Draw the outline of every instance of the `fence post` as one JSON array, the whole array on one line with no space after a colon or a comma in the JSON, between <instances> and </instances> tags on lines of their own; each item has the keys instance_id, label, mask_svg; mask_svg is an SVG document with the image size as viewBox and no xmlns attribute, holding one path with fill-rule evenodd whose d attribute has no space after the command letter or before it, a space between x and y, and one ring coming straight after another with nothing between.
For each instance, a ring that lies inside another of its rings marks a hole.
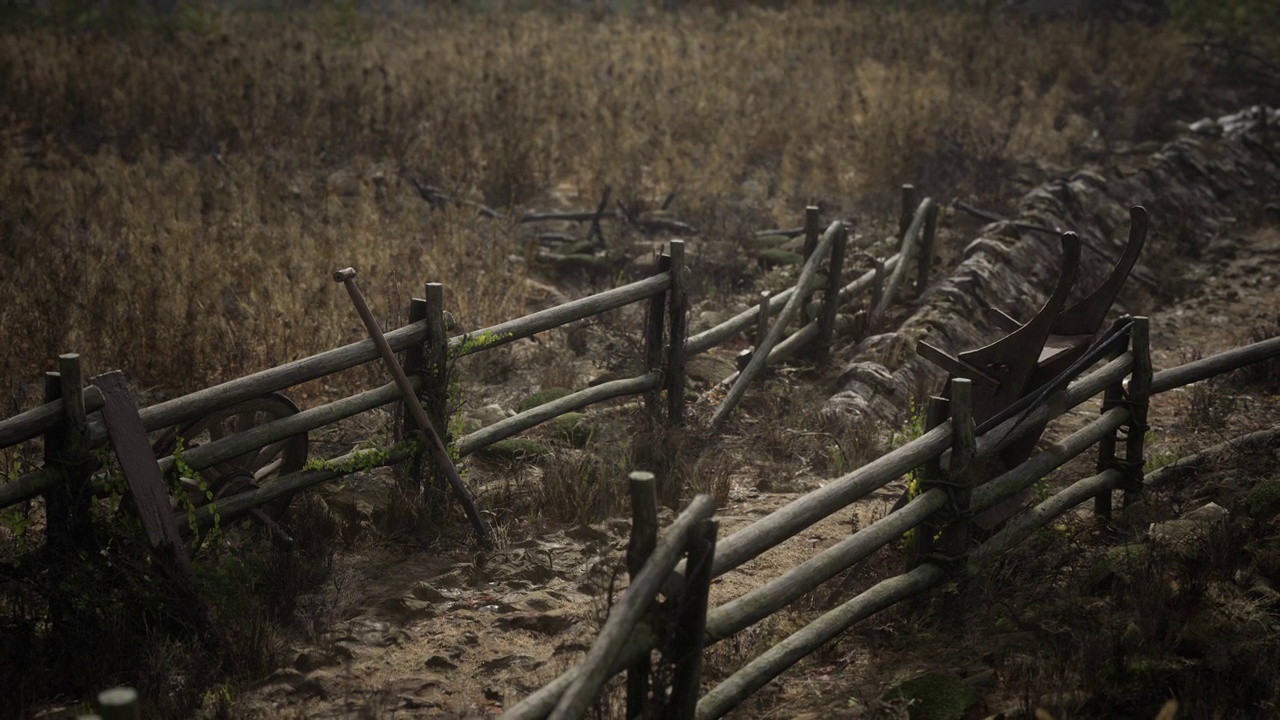
<instances>
[{"instance_id":1,"label":"fence post","mask_svg":"<svg viewBox=\"0 0 1280 720\"><path fill-rule=\"evenodd\" d=\"M649 298L646 311L644 359L645 370L661 369L664 346L665 314L668 293L662 293ZM647 414L655 427L661 420L661 387L645 392L644 399ZM671 266L671 257L664 253L657 253L655 259L655 276L668 271Z\"/></svg>"},{"instance_id":2,"label":"fence post","mask_svg":"<svg viewBox=\"0 0 1280 720\"><path fill-rule=\"evenodd\" d=\"M805 208L804 230L805 240L803 251L804 262L807 263L817 246L820 232L820 211L818 207L810 205ZM801 306L801 318L800 327L806 325L813 319L810 314L809 307L811 292L806 294Z\"/></svg>"},{"instance_id":3,"label":"fence post","mask_svg":"<svg viewBox=\"0 0 1280 720\"><path fill-rule=\"evenodd\" d=\"M83 392L82 368L79 354L70 353L59 356L60 395L63 401L62 427L60 458L66 478L69 503L69 527L73 541L81 547L93 546L93 530L90 509L93 494L90 483L93 466L89 444L89 436Z\"/></svg>"},{"instance_id":4,"label":"fence post","mask_svg":"<svg viewBox=\"0 0 1280 720\"><path fill-rule=\"evenodd\" d=\"M972 381L965 378L952 378L951 383L951 396L949 406L952 425L951 430L951 444L952 452L949 466L946 470L946 478L951 497L953 516L944 530L939 549L948 560L957 561L964 556L968 548L971 491L975 480L972 464L976 449L975 427L972 416ZM963 563L956 562L959 567L964 567Z\"/></svg>"},{"instance_id":5,"label":"fence post","mask_svg":"<svg viewBox=\"0 0 1280 720\"><path fill-rule=\"evenodd\" d=\"M842 287L842 272L848 233L843 231L836 236L830 252L827 281L823 296L823 301L820 312L818 329L813 356L820 363L825 362L829 355L834 336L835 323L839 304L840 291Z\"/></svg>"},{"instance_id":6,"label":"fence post","mask_svg":"<svg viewBox=\"0 0 1280 720\"><path fill-rule=\"evenodd\" d=\"M652 472L636 471L629 474L629 489L633 519L626 557L629 578L634 581L656 546L658 527L655 476ZM651 666L649 653L628 667L626 673L627 697L627 720L645 717L649 702L649 682Z\"/></svg>"},{"instance_id":7,"label":"fence post","mask_svg":"<svg viewBox=\"0 0 1280 720\"><path fill-rule=\"evenodd\" d=\"M935 538L940 526L940 522L929 520L917 526L913 563L918 564L928 557L935 555ZM918 482L914 496L918 496L930 489L941 485L944 480L939 456L925 462L919 470ZM929 432L946 421L949 411L949 401L943 397L931 396L928 401L925 414L924 433Z\"/></svg>"},{"instance_id":8,"label":"fence post","mask_svg":"<svg viewBox=\"0 0 1280 720\"><path fill-rule=\"evenodd\" d=\"M901 187L901 193L899 219L898 238L901 243L911 223L917 204L917 196L916 187L911 184L903 184Z\"/></svg>"},{"instance_id":9,"label":"fence post","mask_svg":"<svg viewBox=\"0 0 1280 720\"><path fill-rule=\"evenodd\" d=\"M883 296L884 286L885 264L884 260L877 258L875 261L875 267L872 284L870 306L872 310L880 305ZM870 327L870 317L868 317L868 332L872 332L875 330Z\"/></svg>"},{"instance_id":10,"label":"fence post","mask_svg":"<svg viewBox=\"0 0 1280 720\"><path fill-rule=\"evenodd\" d=\"M675 625L677 632L672 642L672 656L675 666L671 697L674 712L670 715L678 720L694 720L699 693L708 601L718 524L714 519L702 520L691 533L686 543L688 578L680 595Z\"/></svg>"},{"instance_id":11,"label":"fence post","mask_svg":"<svg viewBox=\"0 0 1280 720\"><path fill-rule=\"evenodd\" d=\"M1118 431L1112 431L1099 440L1098 445L1097 471L1102 472L1117 466L1116 450L1118 439ZM1123 378L1105 389L1102 410L1103 414L1124 402L1124 391ZM1107 490L1095 496L1094 509L1095 517L1099 519L1110 520L1112 511L1112 492ZM1109 359L1120 357L1126 350L1125 344L1120 344L1108 355Z\"/></svg>"},{"instance_id":12,"label":"fence post","mask_svg":"<svg viewBox=\"0 0 1280 720\"><path fill-rule=\"evenodd\" d=\"M927 210L920 247L920 254L918 260L916 284L917 295L921 295L927 287L934 251L936 229L939 210L937 205L931 205Z\"/></svg>"},{"instance_id":13,"label":"fence post","mask_svg":"<svg viewBox=\"0 0 1280 720\"><path fill-rule=\"evenodd\" d=\"M683 426L685 405L684 394L686 380L685 375L686 353L685 347L688 325L688 297L686 283L684 240L674 239L670 243L670 270L672 279L669 304L670 344L668 348L667 369L665 380L668 406L667 420L669 427Z\"/></svg>"},{"instance_id":14,"label":"fence post","mask_svg":"<svg viewBox=\"0 0 1280 720\"><path fill-rule=\"evenodd\" d=\"M1148 317L1135 317L1130 332L1130 346L1134 360L1127 391L1127 401L1131 419L1126 426L1125 479L1123 500L1126 508L1144 488L1143 475L1145 463L1145 436L1148 429L1147 419L1153 371L1150 353Z\"/></svg>"}]
</instances>

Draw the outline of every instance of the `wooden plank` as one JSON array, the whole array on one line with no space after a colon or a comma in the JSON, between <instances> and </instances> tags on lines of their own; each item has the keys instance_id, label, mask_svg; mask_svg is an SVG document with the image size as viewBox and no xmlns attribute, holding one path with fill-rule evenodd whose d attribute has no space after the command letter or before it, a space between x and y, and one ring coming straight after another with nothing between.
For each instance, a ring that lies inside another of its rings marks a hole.
<instances>
[{"instance_id":1,"label":"wooden plank","mask_svg":"<svg viewBox=\"0 0 1280 720\"><path fill-rule=\"evenodd\" d=\"M180 575L194 582L194 577L186 548L176 524L167 489L154 456L141 419L122 375L118 370L94 378L94 382L102 391L104 399L103 416L111 441L127 483L139 517L151 545L166 562L171 562Z\"/></svg>"}]
</instances>

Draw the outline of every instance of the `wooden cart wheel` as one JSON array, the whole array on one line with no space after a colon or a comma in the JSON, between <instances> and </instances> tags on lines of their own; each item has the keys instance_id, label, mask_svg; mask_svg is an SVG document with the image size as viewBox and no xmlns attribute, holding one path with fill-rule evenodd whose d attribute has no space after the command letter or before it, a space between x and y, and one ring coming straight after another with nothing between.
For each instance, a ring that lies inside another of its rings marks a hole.
<instances>
[{"instance_id":1,"label":"wooden cart wheel","mask_svg":"<svg viewBox=\"0 0 1280 720\"><path fill-rule=\"evenodd\" d=\"M268 485L277 477L303 469L307 458L308 444L306 433L302 433L198 471L215 500ZM186 451L269 422L298 413L298 407L282 394L272 393L238 403L167 431L152 446L158 458L173 454L179 436ZM271 520L282 519L292 496L286 496L259 508ZM187 493L197 507L208 503L210 498L193 482Z\"/></svg>"}]
</instances>

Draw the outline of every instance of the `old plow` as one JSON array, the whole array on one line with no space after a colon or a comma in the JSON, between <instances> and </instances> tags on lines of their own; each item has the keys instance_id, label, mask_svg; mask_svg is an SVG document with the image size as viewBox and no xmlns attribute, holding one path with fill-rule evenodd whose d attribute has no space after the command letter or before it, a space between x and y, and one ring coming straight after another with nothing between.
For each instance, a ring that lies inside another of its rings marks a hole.
<instances>
[{"instance_id":1,"label":"old plow","mask_svg":"<svg viewBox=\"0 0 1280 720\"><path fill-rule=\"evenodd\" d=\"M1080 262L1080 238L1070 231L1061 235L1062 261L1055 286L1047 301L1035 316L1023 324L997 308L988 308L989 317L1008 334L986 346L952 355L921 339L917 345L917 354L949 373L940 397L950 399L953 381L959 377L971 381L971 413L979 435L1034 407L1060 389L1086 367L1114 351L1127 326L1125 317L1103 330L1104 321L1139 257L1147 237L1147 211L1138 205L1130 209L1130 229L1127 244L1105 281L1073 305L1066 305L1077 280ZM986 476L1019 465L1031 455L1045 428L1044 422L1006 446L981 472ZM973 517L974 526L989 531L1013 515L1026 500L1025 493ZM949 414L944 403L936 404L945 409L927 420L931 427L945 421Z\"/></svg>"}]
</instances>

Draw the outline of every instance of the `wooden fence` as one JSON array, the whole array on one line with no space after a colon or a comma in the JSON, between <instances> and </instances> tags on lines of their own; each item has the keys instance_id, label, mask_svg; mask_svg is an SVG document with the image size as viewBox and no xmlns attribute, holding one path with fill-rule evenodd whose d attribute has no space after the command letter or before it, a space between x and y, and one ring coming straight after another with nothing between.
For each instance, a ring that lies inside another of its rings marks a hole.
<instances>
[{"instance_id":1,"label":"wooden fence","mask_svg":"<svg viewBox=\"0 0 1280 720\"><path fill-rule=\"evenodd\" d=\"M653 696L638 676L646 670L653 648L671 648L672 637L683 639L672 659L680 664L679 687L665 701L669 716L707 720L725 715L786 670L858 622L921 593L958 574L976 572L1058 516L1092 498L1098 515L1110 514L1112 492L1120 488L1129 499L1143 490L1145 422L1149 397L1280 355L1280 336L1160 372L1152 372L1147 318L1133 318L1103 367L1077 376L1068 386L978 435L971 419L969 381L953 380L948 420L938 422L922 436L800 498L717 543L705 498L697 498L655 544L648 506L633 493L634 521L627 562L633 583L615 607L586 660L506 711L505 720L579 717L610 676L627 671L627 718L642 717ZM911 571L882 581L811 622L750 662L698 699L699 677L688 677L700 667L689 656L768 617L917 527L917 564ZM690 613L690 604L706 603L706 583L752 559L821 520L917 468L922 475L920 493L907 504L760 587L715 608ZM1026 490L1057 467L1097 445L1100 473L1078 481L1021 514L972 550L964 540L970 517ZM1104 396L1100 417L1011 470L976 486L973 465L1101 392ZM688 562L673 569L673 548L688 546ZM655 611L659 591L666 598L660 608L678 608L678 616ZM648 564L637 557L655 547ZM701 548L714 547L709 561ZM693 536L701 538L701 547L690 544Z\"/></svg>"},{"instance_id":2,"label":"wooden fence","mask_svg":"<svg viewBox=\"0 0 1280 720\"><path fill-rule=\"evenodd\" d=\"M843 252L847 229L834 222L821 235L817 208L806 209L806 259L799 282L714 327L691 336L687 333L688 300L685 242L674 239L645 279L464 335L447 337L443 285L427 283L424 298L411 301L408 325L385 334L392 350L405 353L404 368L437 429L447 428L448 369L452 361L638 302L646 304L644 374L583 389L455 439L456 452L463 457L553 418L613 398L642 395L652 418L677 427L684 421L686 361L752 328L760 328L753 362L779 362L809 345L820 358L831 343L838 305L870 292L872 310L886 303L885 281L892 287L911 261L900 252L843 285ZM46 373L46 403L0 422L0 449L43 437L46 463L0 486L0 509L44 494L61 513L57 498L107 492L92 476L91 451L110 441L101 411L105 403L100 388L80 381L79 356L70 353L59 358L59 372ZM167 430L285 389L380 359L373 340L364 340L137 410L143 428L150 433ZM201 471L401 399L395 383L388 384L255 425L185 450L180 459L184 470ZM356 451L324 461L323 467L284 473L249 491L219 499L196 510L193 524L202 530L314 486L352 473L402 462L415 455L415 443L403 442L381 452ZM914 238L927 230L928 200L913 215L919 220L904 228L903 248L919 245ZM170 452L156 459L162 472L175 472L178 460ZM828 264L821 302L812 301L823 260ZM780 340L797 313L805 320L796 332ZM70 521L87 523L87 508L81 502ZM929 256L919 254L921 272L927 275ZM189 533L185 518L176 525Z\"/></svg>"}]
</instances>

